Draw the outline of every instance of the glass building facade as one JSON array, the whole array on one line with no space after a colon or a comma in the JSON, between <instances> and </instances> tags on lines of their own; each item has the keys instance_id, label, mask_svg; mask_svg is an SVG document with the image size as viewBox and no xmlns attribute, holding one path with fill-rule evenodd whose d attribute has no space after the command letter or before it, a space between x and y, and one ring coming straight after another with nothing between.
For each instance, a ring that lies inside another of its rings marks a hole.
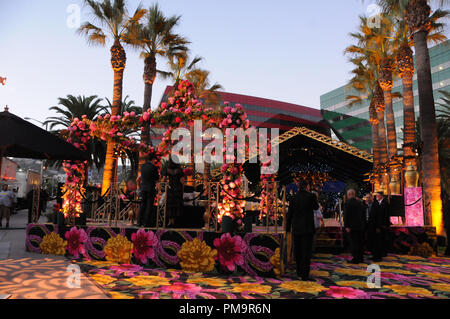
<instances>
[{"instance_id":1,"label":"glass building facade","mask_svg":"<svg viewBox=\"0 0 450 319\"><path fill-rule=\"evenodd\" d=\"M369 100L366 100L361 103L350 106L345 97L349 95L357 95L356 91L343 86L322 95L320 99L321 110L323 118L329 125L338 138L342 141L361 149L370 151L372 147L371 128L369 120ZM433 91L435 102L439 102L443 94L438 91L446 91L450 92L450 41L446 41L429 49L433 86ZM395 117L395 122L397 135L398 147L402 147L403 134L402 130L403 126L403 102L402 98L396 98L392 100ZM417 74L415 74L413 80L414 104L416 115L416 119L419 114L419 106L417 80ZM402 93L402 82L400 78L394 79L393 92L397 92ZM437 103L435 108L439 109Z\"/></svg>"}]
</instances>

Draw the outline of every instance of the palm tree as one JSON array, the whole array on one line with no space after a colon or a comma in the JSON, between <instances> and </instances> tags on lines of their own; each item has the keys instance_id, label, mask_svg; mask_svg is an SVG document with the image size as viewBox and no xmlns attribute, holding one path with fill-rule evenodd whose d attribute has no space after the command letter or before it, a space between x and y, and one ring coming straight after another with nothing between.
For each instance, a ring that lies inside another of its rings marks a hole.
<instances>
[{"instance_id":1,"label":"palm tree","mask_svg":"<svg viewBox=\"0 0 450 319\"><path fill-rule=\"evenodd\" d=\"M178 52L187 50L186 46L189 42L184 38L174 33L174 29L178 24L182 16L176 16L166 17L157 4L153 4L149 9L143 24L135 23L130 27L126 35L127 41L136 48L141 49L141 56L144 60L144 68L143 79L145 84L143 110L144 113L151 108L152 88L157 74L168 76L166 72L157 69L157 63L156 58L159 57L167 58L169 54L175 54ZM141 133L141 142L147 144L151 143L149 131L150 126L143 126ZM145 162L145 158L141 156L139 166Z\"/></svg>"},{"instance_id":2,"label":"palm tree","mask_svg":"<svg viewBox=\"0 0 450 319\"><path fill-rule=\"evenodd\" d=\"M131 18L128 15L125 2L124 0L113 0L112 4L110 0L103 0L102 2L91 0L85 0L85 2L93 13L94 19L100 25L95 25L90 22L86 22L79 27L78 33L86 36L89 44L101 45L104 46L107 39L113 40L113 44L110 50L111 54L111 65L114 72L113 98L112 100L111 115L118 115L120 112L120 107L122 98L123 75L126 64L126 54L121 42L125 40L125 34L130 26L138 23L147 11L138 7ZM116 183L117 158L115 154L115 144L108 140L107 147L107 151L102 184L102 193L104 194L110 187Z\"/></svg>"},{"instance_id":3,"label":"palm tree","mask_svg":"<svg viewBox=\"0 0 450 319\"><path fill-rule=\"evenodd\" d=\"M195 89L196 96L204 101L204 104L208 106L217 106L220 102L220 94L218 91L224 88L218 83L211 85L209 77L210 76L210 72L197 66L204 58L196 56L191 60L191 62L187 51L175 53L169 56L169 66L172 71L167 73L172 76L174 83L173 87L176 88L180 80L185 79L192 83Z\"/></svg>"},{"instance_id":4,"label":"palm tree","mask_svg":"<svg viewBox=\"0 0 450 319\"><path fill-rule=\"evenodd\" d=\"M128 113L134 112L138 116L142 115L142 107L135 105L135 101L130 98L127 94L120 105L121 113L129 112ZM138 173L139 153L138 152L134 152L126 148L125 152L130 162L131 170L131 174L134 178ZM125 135L130 135L134 133L132 130L124 130L121 132ZM107 98L105 98L110 108L112 107L110 100ZM125 166L125 161L122 161L122 165Z\"/></svg>"},{"instance_id":5,"label":"palm tree","mask_svg":"<svg viewBox=\"0 0 450 319\"><path fill-rule=\"evenodd\" d=\"M431 9L427 0L384 0L384 8L386 12L392 12L393 5L398 5L402 11L405 10L405 18L408 28L409 33L414 42L416 61L416 67L419 97L419 107L421 134L423 144L422 161L422 177L425 204L427 215L431 212L431 217L432 223L436 228L438 236L443 234L442 211L441 186L439 163L438 144L436 114L433 92L430 61L429 53L427 45L427 37L429 33L431 25L430 17ZM440 0L441 5L446 1Z\"/></svg>"},{"instance_id":6,"label":"palm tree","mask_svg":"<svg viewBox=\"0 0 450 319\"><path fill-rule=\"evenodd\" d=\"M67 98L58 98L58 106L53 106L48 109L54 111L61 116L52 116L47 118L44 124L48 125L51 130L60 126L60 129L53 130L56 132L67 129L75 118L81 119L84 114L88 120L96 120L97 117L105 112L106 108L100 104L103 101L95 95L86 97L84 96L79 96L67 95ZM105 162L106 146L104 142L92 137L87 146L87 152L90 154L89 167L95 166L99 172ZM62 161L47 161L48 166L52 166L61 167Z\"/></svg>"}]
</instances>

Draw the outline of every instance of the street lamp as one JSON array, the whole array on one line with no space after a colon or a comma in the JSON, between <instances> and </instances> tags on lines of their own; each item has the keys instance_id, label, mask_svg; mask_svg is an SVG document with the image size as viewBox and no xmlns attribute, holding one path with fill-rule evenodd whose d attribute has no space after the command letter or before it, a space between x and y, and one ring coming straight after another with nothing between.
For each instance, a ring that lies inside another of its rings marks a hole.
<instances>
[{"instance_id":1,"label":"street lamp","mask_svg":"<svg viewBox=\"0 0 450 319\"><path fill-rule=\"evenodd\" d=\"M33 118L28 117L24 117L25 120L32 120L37 122L44 126L45 124L45 130L48 131L48 123L45 123L40 121ZM43 179L44 161L45 160L41 160L40 177L40 184L42 187Z\"/></svg>"}]
</instances>

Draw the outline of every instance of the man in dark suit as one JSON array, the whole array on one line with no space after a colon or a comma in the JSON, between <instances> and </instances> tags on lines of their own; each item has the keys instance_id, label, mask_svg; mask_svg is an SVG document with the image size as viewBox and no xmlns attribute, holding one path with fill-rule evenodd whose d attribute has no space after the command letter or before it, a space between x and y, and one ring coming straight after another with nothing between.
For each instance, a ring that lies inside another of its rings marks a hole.
<instances>
[{"instance_id":1,"label":"man in dark suit","mask_svg":"<svg viewBox=\"0 0 450 319\"><path fill-rule=\"evenodd\" d=\"M376 194L376 199L372 205L371 209L369 213L368 229L368 233L370 244L372 256L372 260L376 262L381 261L384 254L385 236L385 232L387 208L384 202L384 196L381 192Z\"/></svg>"},{"instance_id":2,"label":"man in dark suit","mask_svg":"<svg viewBox=\"0 0 450 319\"><path fill-rule=\"evenodd\" d=\"M389 228L391 224L390 219L390 209L389 205L388 200L384 194L383 192L377 192L376 197L377 200L380 207L379 208L383 217L383 221L381 229L382 242L381 251L382 257L386 257L389 243L388 237L389 233Z\"/></svg>"},{"instance_id":3,"label":"man in dark suit","mask_svg":"<svg viewBox=\"0 0 450 319\"><path fill-rule=\"evenodd\" d=\"M447 240L447 247L445 253L443 253L447 256L450 256L450 198L448 194L443 193L443 214L444 226L446 230Z\"/></svg>"},{"instance_id":4,"label":"man in dark suit","mask_svg":"<svg viewBox=\"0 0 450 319\"><path fill-rule=\"evenodd\" d=\"M344 226L346 231L350 237L350 241L351 251L353 258L350 262L354 264L363 263L364 245L365 213L365 209L361 201L356 199L356 194L354 189L349 189L347 192L347 199L344 208Z\"/></svg>"},{"instance_id":5,"label":"man in dark suit","mask_svg":"<svg viewBox=\"0 0 450 319\"><path fill-rule=\"evenodd\" d=\"M140 182L141 198L141 203L139 211L138 220L138 226L143 226L148 227L152 226L154 217L153 214L154 201L156 194L156 184L159 178L159 174L158 169L152 161L156 159L153 153L147 157L146 163L142 165L140 178L137 180Z\"/></svg>"},{"instance_id":6,"label":"man in dark suit","mask_svg":"<svg viewBox=\"0 0 450 319\"><path fill-rule=\"evenodd\" d=\"M286 220L286 232L290 232L292 227L294 251L296 260L297 274L303 281L309 280L310 262L312 255L312 250L313 236L315 231L314 216L314 210L318 210L319 206L316 196L309 192L309 184L305 181L301 181L299 184L299 191L295 194L290 202Z\"/></svg>"}]
</instances>

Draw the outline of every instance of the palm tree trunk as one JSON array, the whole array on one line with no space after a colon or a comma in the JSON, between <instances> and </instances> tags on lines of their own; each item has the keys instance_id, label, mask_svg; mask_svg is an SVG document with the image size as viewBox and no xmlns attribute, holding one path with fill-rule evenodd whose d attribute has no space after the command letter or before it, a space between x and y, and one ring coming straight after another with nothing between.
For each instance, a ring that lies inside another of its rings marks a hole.
<instances>
[{"instance_id":1,"label":"palm tree trunk","mask_svg":"<svg viewBox=\"0 0 450 319\"><path fill-rule=\"evenodd\" d=\"M415 159L415 154L413 150L413 145L415 141L415 117L414 102L412 82L413 82L413 73L407 73L402 76L403 90L403 102L404 124L404 144L403 148L404 156L404 166L407 167L411 164L416 166Z\"/></svg>"},{"instance_id":2,"label":"palm tree trunk","mask_svg":"<svg viewBox=\"0 0 450 319\"><path fill-rule=\"evenodd\" d=\"M384 90L385 109L386 117L387 136L388 142L388 161L397 154L397 142L396 135L395 120L395 116L393 111L392 98L392 94L391 90Z\"/></svg>"},{"instance_id":3,"label":"palm tree trunk","mask_svg":"<svg viewBox=\"0 0 450 319\"><path fill-rule=\"evenodd\" d=\"M151 109L152 90L154 81L156 77L156 58L151 55L146 57L144 61L144 68L143 79L145 84L144 93L143 113ZM147 144L151 144L150 129L150 125L151 124L147 123L142 126L141 135L141 142ZM146 161L145 154L141 153L139 155L139 161L138 172L140 172L142 166Z\"/></svg>"},{"instance_id":4,"label":"palm tree trunk","mask_svg":"<svg viewBox=\"0 0 450 319\"><path fill-rule=\"evenodd\" d=\"M384 111L379 111L377 112L378 120L378 139L380 164L385 165L388 161L387 147L386 138L386 131L384 119ZM386 175L386 172L381 172L382 176L380 176L380 180L383 184L384 188L384 190L387 190L388 185L389 181L388 179L388 175Z\"/></svg>"},{"instance_id":5,"label":"palm tree trunk","mask_svg":"<svg viewBox=\"0 0 450 319\"><path fill-rule=\"evenodd\" d=\"M102 184L102 195L104 195L111 185L115 185L117 181L117 157L115 154L115 143L108 139L107 144L106 156L104 170ZM115 71L114 72L113 103L112 104L111 115L118 115L120 112L120 105L122 97L123 77L123 69Z\"/></svg>"},{"instance_id":6,"label":"palm tree trunk","mask_svg":"<svg viewBox=\"0 0 450 319\"><path fill-rule=\"evenodd\" d=\"M379 160L380 164L386 164L387 162L387 151L386 134L386 130L384 120L384 113L383 111L379 111L377 112L378 120L378 136L379 156Z\"/></svg>"},{"instance_id":7,"label":"palm tree trunk","mask_svg":"<svg viewBox=\"0 0 450 319\"><path fill-rule=\"evenodd\" d=\"M432 226L435 226L438 235L443 235L441 188L441 180L440 175L438 146L436 118L433 91L429 52L427 46L427 34L425 30L420 30L412 35L413 37L415 46L416 60L417 76L419 96L419 107L421 131L421 136L423 144L422 153L422 163L423 189L427 214L431 211Z\"/></svg>"},{"instance_id":8,"label":"palm tree trunk","mask_svg":"<svg viewBox=\"0 0 450 319\"><path fill-rule=\"evenodd\" d=\"M378 127L378 123L372 123L372 143L373 163L373 167L374 169L379 166L380 161L380 157L379 138ZM379 186L380 182L379 178L376 178L375 183L375 189L379 191Z\"/></svg>"}]
</instances>

